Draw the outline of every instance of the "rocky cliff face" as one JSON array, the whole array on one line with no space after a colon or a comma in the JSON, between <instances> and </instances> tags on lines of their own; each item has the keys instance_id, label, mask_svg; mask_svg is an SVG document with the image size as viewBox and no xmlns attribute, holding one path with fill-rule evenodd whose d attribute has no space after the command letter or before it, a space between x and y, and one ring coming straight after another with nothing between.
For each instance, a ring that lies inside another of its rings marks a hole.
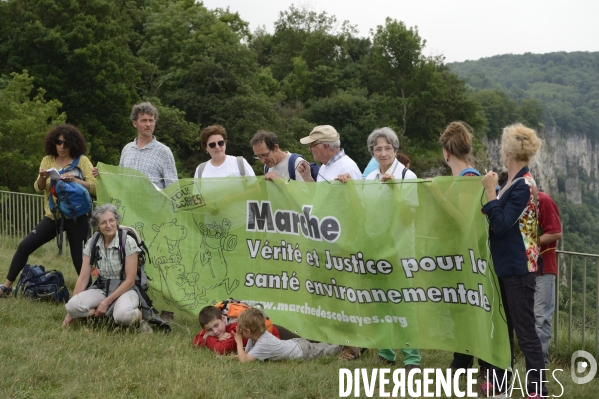
<instances>
[{"instance_id":1,"label":"rocky cliff face","mask_svg":"<svg viewBox=\"0 0 599 399\"><path fill-rule=\"evenodd\" d=\"M576 135L560 136L554 127L546 130L541 135L545 142L545 158L541 167L537 166L532 169L532 173L541 189L553 196L558 193L558 181L561 182L559 189L565 192L569 201L576 204L581 204L581 184L586 184L588 189L599 196L599 150L598 145L585 137ZM491 168L496 171L503 170L500 158L500 139L495 140L483 140L487 149L488 159ZM581 179L580 173L586 174L589 179Z\"/></svg>"}]
</instances>

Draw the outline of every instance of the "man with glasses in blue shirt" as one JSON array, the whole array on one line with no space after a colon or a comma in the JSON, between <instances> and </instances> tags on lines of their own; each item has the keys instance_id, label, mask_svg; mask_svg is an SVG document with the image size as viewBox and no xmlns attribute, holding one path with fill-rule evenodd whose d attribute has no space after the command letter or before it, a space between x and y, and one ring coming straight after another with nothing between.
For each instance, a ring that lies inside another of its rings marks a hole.
<instances>
[{"instance_id":1,"label":"man with glasses in blue shirt","mask_svg":"<svg viewBox=\"0 0 599 399\"><path fill-rule=\"evenodd\" d=\"M265 179L271 181L276 178L283 178L287 180L291 179L299 181L305 181L299 173L295 173L302 162L305 162L303 156L298 154L294 154L280 149L277 135L275 133L259 130L250 141L256 158L264 165ZM290 168L290 162L294 162Z\"/></svg>"}]
</instances>

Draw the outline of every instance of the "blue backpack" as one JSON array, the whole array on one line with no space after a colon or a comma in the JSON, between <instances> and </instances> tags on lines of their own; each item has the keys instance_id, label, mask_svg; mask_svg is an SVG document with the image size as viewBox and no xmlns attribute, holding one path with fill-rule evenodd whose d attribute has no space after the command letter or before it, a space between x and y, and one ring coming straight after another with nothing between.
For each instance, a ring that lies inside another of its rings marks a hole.
<instances>
[{"instance_id":1,"label":"blue backpack","mask_svg":"<svg viewBox=\"0 0 599 399\"><path fill-rule=\"evenodd\" d=\"M55 270L45 271L44 266L38 265L31 266L26 264L21 274L14 293L14 297L18 297L19 291L21 291L21 295L27 298L34 300L61 302L67 303L70 298L69 292L65 284L63 276L61 272Z\"/></svg>"},{"instance_id":2,"label":"blue backpack","mask_svg":"<svg viewBox=\"0 0 599 399\"><path fill-rule=\"evenodd\" d=\"M296 180L296 174L295 163L298 156L305 159L302 155L296 153L292 153L289 160L288 165L288 171L290 179ZM312 177L314 181L317 181L318 174L319 170L319 166L316 163L310 162L310 172ZM269 170L268 166L264 165L264 174L266 174Z\"/></svg>"},{"instance_id":3,"label":"blue backpack","mask_svg":"<svg viewBox=\"0 0 599 399\"><path fill-rule=\"evenodd\" d=\"M51 192L48 199L50 208L55 217L58 211L64 216L73 219L91 212L92 208L92 200L88 190L80 184L75 182L67 182L63 180L51 180ZM81 180L85 180L83 174L78 166L80 156L77 156L69 166L59 171L60 175L70 171ZM54 202L54 197L56 197L57 203Z\"/></svg>"},{"instance_id":4,"label":"blue backpack","mask_svg":"<svg viewBox=\"0 0 599 399\"><path fill-rule=\"evenodd\" d=\"M72 218L76 223L78 217L88 214L92 211L92 200L88 190L80 184L75 182L67 182L63 180L51 180L51 188L48 200L50 210L54 215L57 226L57 244L60 256L62 251L64 224L64 217ZM73 160L71 164L59 171L60 175L70 171L75 176L81 180L85 180L84 176L81 170L78 166L80 155ZM53 201L56 196L56 203Z\"/></svg>"}]
</instances>

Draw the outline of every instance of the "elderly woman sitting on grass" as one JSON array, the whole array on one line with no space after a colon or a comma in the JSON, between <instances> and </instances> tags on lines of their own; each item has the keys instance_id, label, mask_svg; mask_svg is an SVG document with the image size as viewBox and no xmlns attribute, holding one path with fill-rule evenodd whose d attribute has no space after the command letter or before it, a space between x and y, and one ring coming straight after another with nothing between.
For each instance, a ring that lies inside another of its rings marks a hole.
<instances>
[{"instance_id":1,"label":"elderly woman sitting on grass","mask_svg":"<svg viewBox=\"0 0 599 399\"><path fill-rule=\"evenodd\" d=\"M140 309L140 295L135 284L138 265L138 254L141 250L132 237L128 236L124 245L125 257L124 275L122 275L122 267L119 250L119 243L118 230L121 217L113 204L105 204L95 209L90 218L90 225L94 231L98 230L102 234L97 243L99 257L97 262L98 278L90 287L86 289L92 270L92 266L90 258L92 250L92 239L88 240L83 251L83 262L80 275L76 283L73 296L66 305L67 314L63 323L63 327L73 323L75 318L112 316L116 324L127 326L137 322L141 323L140 332L151 332L152 328L147 322L142 320L142 313Z\"/></svg>"}]
</instances>

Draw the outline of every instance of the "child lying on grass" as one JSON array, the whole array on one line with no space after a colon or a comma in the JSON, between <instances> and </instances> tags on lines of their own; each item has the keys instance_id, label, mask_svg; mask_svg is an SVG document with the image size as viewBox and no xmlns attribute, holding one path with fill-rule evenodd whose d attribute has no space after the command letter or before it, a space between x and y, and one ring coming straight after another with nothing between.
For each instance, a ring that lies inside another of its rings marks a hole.
<instances>
[{"instance_id":1,"label":"child lying on grass","mask_svg":"<svg viewBox=\"0 0 599 399\"><path fill-rule=\"evenodd\" d=\"M262 312L255 308L250 308L242 313L238 319L238 326L234 337L236 344L238 355L238 360L242 363L250 362L256 360L264 361L268 359L272 360L293 359L299 358L310 359L327 356L335 356L341 353L340 358L348 360L359 358L360 354L359 348L351 347L344 347L337 345L325 343L313 342L300 338L294 338L286 341L280 340L267 331ZM245 339L247 341L247 345L244 350Z\"/></svg>"},{"instance_id":2,"label":"child lying on grass","mask_svg":"<svg viewBox=\"0 0 599 399\"><path fill-rule=\"evenodd\" d=\"M214 306L206 306L200 311L199 320L202 329L194 338L192 345L200 347L206 347L220 355L235 352L237 348L234 336L238 325L236 322L227 325L227 321L226 316L222 314L220 310ZM273 326L273 336L279 339L280 337L277 327Z\"/></svg>"}]
</instances>

